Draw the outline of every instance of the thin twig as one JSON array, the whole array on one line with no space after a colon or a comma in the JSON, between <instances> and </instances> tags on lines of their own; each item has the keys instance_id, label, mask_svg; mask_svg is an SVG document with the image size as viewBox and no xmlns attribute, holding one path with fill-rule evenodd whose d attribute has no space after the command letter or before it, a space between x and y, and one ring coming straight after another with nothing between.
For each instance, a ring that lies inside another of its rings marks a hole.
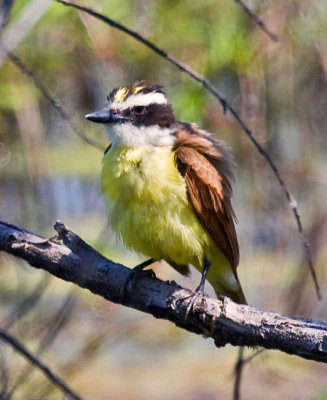
<instances>
[{"instance_id":1,"label":"thin twig","mask_svg":"<svg viewBox=\"0 0 327 400\"><path fill-rule=\"evenodd\" d=\"M234 0L235 2L239 4L248 15L273 41L278 41L278 39L277 35L271 32L267 27L261 18L251 9L241 0Z\"/></svg>"},{"instance_id":2,"label":"thin twig","mask_svg":"<svg viewBox=\"0 0 327 400\"><path fill-rule=\"evenodd\" d=\"M3 319L0 324L0 328L7 330L12 327L13 324L18 322L25 314L33 310L35 306L39 301L44 292L47 288L50 282L50 276L44 275L41 279L33 289L32 292L22 298L10 313L5 317Z\"/></svg>"},{"instance_id":3,"label":"thin twig","mask_svg":"<svg viewBox=\"0 0 327 400\"><path fill-rule=\"evenodd\" d=\"M52 4L54 0L30 0L26 2L15 1L20 4L16 9L15 18L7 19L7 25L2 35L2 41L10 51L15 51L31 32ZM0 69L6 61L7 58L6 53L1 51L0 54ZM17 10L18 7L20 11Z\"/></svg>"},{"instance_id":4,"label":"thin twig","mask_svg":"<svg viewBox=\"0 0 327 400\"><path fill-rule=\"evenodd\" d=\"M15 338L11 335L4 331L5 330L0 329L0 339L11 345L16 351L27 359L32 365L38 369L43 372L43 373L52 383L58 387L65 393L75 400L82 400L82 398L76 393L60 378L51 371L50 368L33 355Z\"/></svg>"},{"instance_id":5,"label":"thin twig","mask_svg":"<svg viewBox=\"0 0 327 400\"><path fill-rule=\"evenodd\" d=\"M88 138L82 130L74 120L70 116L65 110L61 103L61 101L52 93L49 90L39 78L35 74L32 70L30 70L16 54L6 48L4 44L0 42L0 47L6 52L7 56L21 71L23 73L33 80L33 82L43 95L58 112L61 117L68 123L76 134L86 143L102 151L103 151L103 146L100 144Z\"/></svg>"},{"instance_id":6,"label":"thin twig","mask_svg":"<svg viewBox=\"0 0 327 400\"><path fill-rule=\"evenodd\" d=\"M235 366L234 371L235 369L235 376L233 392L233 400L240 400L240 396L241 390L240 390L242 374L244 366L248 363L252 361L254 358L266 350L264 348L255 351L255 352L246 358L244 358L244 347L240 347L239 349L238 356Z\"/></svg>"},{"instance_id":7,"label":"thin twig","mask_svg":"<svg viewBox=\"0 0 327 400\"><path fill-rule=\"evenodd\" d=\"M71 291L66 298L58 311L55 316L51 318L51 322L49 327L44 337L41 339L35 352L35 356L39 358L43 353L52 343L56 337L59 332L69 320L72 312L75 305L75 295L74 297ZM9 393L8 397L12 397L14 393L27 380L29 376L32 371L32 366L27 365L23 370L16 380L16 381L12 386Z\"/></svg>"},{"instance_id":8,"label":"thin twig","mask_svg":"<svg viewBox=\"0 0 327 400\"><path fill-rule=\"evenodd\" d=\"M322 298L317 278L312 259L309 242L304 233L300 215L298 211L295 198L291 194L287 187L271 157L255 138L252 132L243 121L235 109L224 97L215 86L210 83L206 78L189 67L189 66L173 57L142 36L138 33L107 17L88 8L67 0L56 0L58 3L78 9L89 14L113 27L122 31L145 45L162 57L190 76L195 80L200 83L219 101L223 108L224 112L229 111L246 134L259 152L266 160L271 168L285 195L295 218L298 230L302 239L306 257L315 287L318 299L321 300Z\"/></svg>"},{"instance_id":9,"label":"thin twig","mask_svg":"<svg viewBox=\"0 0 327 400\"><path fill-rule=\"evenodd\" d=\"M243 357L244 352L244 348L245 347L241 346L238 351L238 357L235 366L235 377L233 393L233 400L240 400L240 390L242 373L244 360Z\"/></svg>"}]
</instances>

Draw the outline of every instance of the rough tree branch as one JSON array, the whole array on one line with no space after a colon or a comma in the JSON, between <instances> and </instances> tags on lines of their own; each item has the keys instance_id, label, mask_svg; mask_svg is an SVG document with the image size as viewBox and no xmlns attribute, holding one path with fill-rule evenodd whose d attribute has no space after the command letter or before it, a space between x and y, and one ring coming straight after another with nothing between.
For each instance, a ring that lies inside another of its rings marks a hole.
<instances>
[{"instance_id":1,"label":"rough tree branch","mask_svg":"<svg viewBox=\"0 0 327 400\"><path fill-rule=\"evenodd\" d=\"M30 265L47 271L53 275L78 285L113 302L128 306L150 314L157 318L167 319L184 329L213 339L217 347L223 346L228 343L235 345L260 346L270 349L276 349L308 359L327 363L327 323L304 319L293 319L271 312L264 312L249 306L236 304L226 297L222 301L208 297L196 304L193 314L187 316L187 308L192 292L179 286L174 281L164 282L146 273L131 282L122 298L120 291L130 273L130 269L107 259L93 249L63 224L58 221L55 226L59 239L63 241L63 245L32 233L22 228L0 221L0 249L26 260Z\"/></svg>"}]
</instances>

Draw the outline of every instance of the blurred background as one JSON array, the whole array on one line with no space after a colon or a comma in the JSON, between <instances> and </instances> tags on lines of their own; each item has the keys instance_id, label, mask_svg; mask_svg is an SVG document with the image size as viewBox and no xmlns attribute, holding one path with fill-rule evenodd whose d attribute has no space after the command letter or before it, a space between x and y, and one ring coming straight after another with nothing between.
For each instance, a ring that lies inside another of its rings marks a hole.
<instances>
[{"instance_id":1,"label":"blurred background","mask_svg":"<svg viewBox=\"0 0 327 400\"><path fill-rule=\"evenodd\" d=\"M261 145L268 151L297 202L306 234L309 238L323 298L318 301L304 256L303 247L291 210L270 168L229 114L225 115L220 105L203 87L135 40L86 14L49 0L16 0L2 31L1 42L19 57L26 66L60 102L71 120L64 119L35 85L34 80L24 74L2 49L0 53L0 219L23 227L45 236L54 236L52 226L58 218L108 258L132 267L144 259L128 251L116 240L105 215L104 201L99 188L102 154L108 142L102 127L84 120L84 115L104 105L106 95L115 87L144 79L151 83L162 84L179 120L196 123L227 142L232 148L237 165L233 204L239 221L237 226L241 256L239 276L250 304L263 310L327 321L326 247L327 229L326 207L327 201L327 1L246 0L248 4L280 39L274 42L255 24L236 2L228 0L183 1L161 0L97 0L80 2L135 30L209 79L238 111ZM216 350L212 341L187 333L167 322L109 302L33 268L5 253L0 253L0 327L11 333L69 383L84 399L207 400L232 398L237 349L231 346ZM242 384L242 399L327 399L327 366L273 351L265 351L245 366ZM62 394L9 347L0 342L0 399L62 399ZM187 280L163 263L154 268L161 279L172 279L192 289L198 285L199 275ZM98 148L84 142L72 126L82 131Z\"/></svg>"}]
</instances>

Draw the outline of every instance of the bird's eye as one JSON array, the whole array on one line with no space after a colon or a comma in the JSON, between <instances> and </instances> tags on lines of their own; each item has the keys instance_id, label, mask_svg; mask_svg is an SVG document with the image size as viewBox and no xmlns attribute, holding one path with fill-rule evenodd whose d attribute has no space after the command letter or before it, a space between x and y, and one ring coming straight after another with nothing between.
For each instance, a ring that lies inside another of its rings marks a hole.
<instances>
[{"instance_id":1,"label":"bird's eye","mask_svg":"<svg viewBox=\"0 0 327 400\"><path fill-rule=\"evenodd\" d=\"M138 106L134 107L134 110L136 114L141 114L145 111L145 107L143 106Z\"/></svg>"}]
</instances>

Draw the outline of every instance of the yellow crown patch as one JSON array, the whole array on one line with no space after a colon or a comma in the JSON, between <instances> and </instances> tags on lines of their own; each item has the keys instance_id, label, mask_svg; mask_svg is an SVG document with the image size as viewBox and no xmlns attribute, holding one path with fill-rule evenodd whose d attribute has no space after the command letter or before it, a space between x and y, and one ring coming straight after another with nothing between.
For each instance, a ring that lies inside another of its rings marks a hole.
<instances>
[{"instance_id":1,"label":"yellow crown patch","mask_svg":"<svg viewBox=\"0 0 327 400\"><path fill-rule=\"evenodd\" d=\"M118 102L120 103L127 99L129 96L139 94L145 94L153 92L158 92L163 93L162 88L162 86L156 85L147 85L144 81L140 81L128 86L124 86L120 88L116 88L107 96L107 100L110 102Z\"/></svg>"}]
</instances>

